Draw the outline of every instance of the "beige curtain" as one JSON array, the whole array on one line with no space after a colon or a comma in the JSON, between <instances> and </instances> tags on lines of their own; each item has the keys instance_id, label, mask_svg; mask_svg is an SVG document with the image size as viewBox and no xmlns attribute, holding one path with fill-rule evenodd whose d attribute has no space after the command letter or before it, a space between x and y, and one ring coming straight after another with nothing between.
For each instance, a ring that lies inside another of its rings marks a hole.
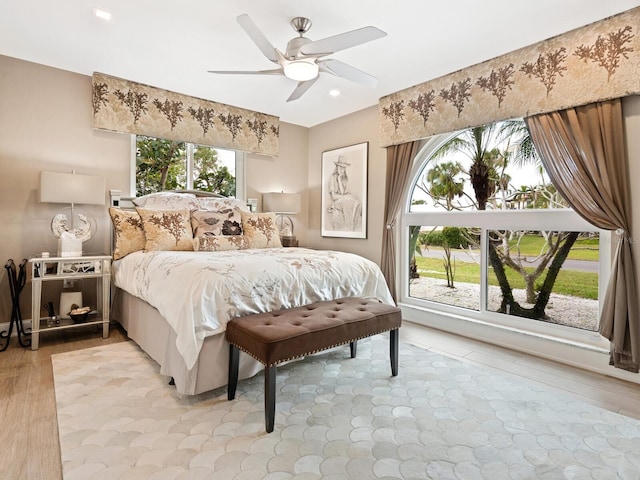
<instances>
[{"instance_id":1,"label":"beige curtain","mask_svg":"<svg viewBox=\"0 0 640 480\"><path fill-rule=\"evenodd\" d=\"M393 298L397 300L396 281L396 250L394 230L401 206L402 197L409 180L413 159L417 153L419 141L415 141L387 147L385 209L384 213L385 227L383 234L381 268L386 279Z\"/></svg>"},{"instance_id":2,"label":"beige curtain","mask_svg":"<svg viewBox=\"0 0 640 480\"><path fill-rule=\"evenodd\" d=\"M638 373L640 361L640 324L634 262L631 248L630 227L631 205L628 166L626 155L621 100L617 99L551 113L534 116L526 119L535 146L551 179L558 190L578 214L597 227L608 230L616 230L614 237L617 243L612 264L612 270L602 308L599 330L602 335L611 341L611 365Z\"/></svg>"}]
</instances>

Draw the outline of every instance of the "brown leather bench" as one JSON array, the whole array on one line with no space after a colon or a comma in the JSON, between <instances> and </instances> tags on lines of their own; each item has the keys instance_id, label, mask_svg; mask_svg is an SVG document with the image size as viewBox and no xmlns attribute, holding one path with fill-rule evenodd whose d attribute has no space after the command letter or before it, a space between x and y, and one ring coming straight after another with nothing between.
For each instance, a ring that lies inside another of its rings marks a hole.
<instances>
[{"instance_id":1,"label":"brown leather bench","mask_svg":"<svg viewBox=\"0 0 640 480\"><path fill-rule=\"evenodd\" d=\"M398 330L402 321L400 309L375 300L356 297L348 297L336 300L315 303L309 305L231 319L227 325L226 338L230 345L228 388L228 400L234 399L238 380L239 350L244 351L265 365L265 423L267 432L272 432L274 427L276 365L282 362L311 354L344 344L350 343L351 359L356 357L357 340L390 330L390 358L392 375L396 376L398 372Z\"/></svg>"}]
</instances>

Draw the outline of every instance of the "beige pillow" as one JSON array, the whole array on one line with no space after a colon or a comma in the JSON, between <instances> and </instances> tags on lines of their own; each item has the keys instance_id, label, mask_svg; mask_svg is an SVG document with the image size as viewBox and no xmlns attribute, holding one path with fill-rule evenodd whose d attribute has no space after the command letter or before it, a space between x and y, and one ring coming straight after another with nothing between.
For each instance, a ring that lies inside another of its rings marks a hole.
<instances>
[{"instance_id":1,"label":"beige pillow","mask_svg":"<svg viewBox=\"0 0 640 480\"><path fill-rule=\"evenodd\" d=\"M189 251L193 250L193 236L190 223L190 210L157 210L153 209L135 208L141 217L146 240L145 247L145 251Z\"/></svg>"},{"instance_id":2,"label":"beige pillow","mask_svg":"<svg viewBox=\"0 0 640 480\"><path fill-rule=\"evenodd\" d=\"M256 213L242 212L242 226L244 235L247 239L248 244L248 248L263 248L282 247L278 228L276 224L276 218L274 213Z\"/></svg>"},{"instance_id":3,"label":"beige pillow","mask_svg":"<svg viewBox=\"0 0 640 480\"><path fill-rule=\"evenodd\" d=\"M131 211L123 210L118 208L110 207L109 212L114 229L114 242L113 259L116 260L134 252L143 250L145 247L146 239L140 215L135 211Z\"/></svg>"},{"instance_id":4,"label":"beige pillow","mask_svg":"<svg viewBox=\"0 0 640 480\"><path fill-rule=\"evenodd\" d=\"M227 236L213 235L204 235L193 239L194 251L217 251L240 250L248 249L248 244L245 235L231 235Z\"/></svg>"},{"instance_id":5,"label":"beige pillow","mask_svg":"<svg viewBox=\"0 0 640 480\"><path fill-rule=\"evenodd\" d=\"M191 225L194 237L200 237L206 235L238 235L242 234L242 222L241 211L236 208L224 208L218 211L198 210L191 212Z\"/></svg>"}]
</instances>

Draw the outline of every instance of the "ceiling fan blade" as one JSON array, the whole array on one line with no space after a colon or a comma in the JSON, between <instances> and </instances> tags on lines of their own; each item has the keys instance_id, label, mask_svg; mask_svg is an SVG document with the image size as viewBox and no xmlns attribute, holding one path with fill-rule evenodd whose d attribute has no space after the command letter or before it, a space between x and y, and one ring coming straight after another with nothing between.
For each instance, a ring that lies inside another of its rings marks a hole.
<instances>
[{"instance_id":1,"label":"ceiling fan blade","mask_svg":"<svg viewBox=\"0 0 640 480\"><path fill-rule=\"evenodd\" d=\"M207 73L222 74L230 74L253 75L272 75L283 74L283 68L268 70L252 71L228 70L219 71L221 70L211 70Z\"/></svg>"},{"instance_id":2,"label":"ceiling fan blade","mask_svg":"<svg viewBox=\"0 0 640 480\"><path fill-rule=\"evenodd\" d=\"M387 35L384 31L372 26L369 26L307 43L300 48L300 52L306 55L327 55L383 37Z\"/></svg>"},{"instance_id":3,"label":"ceiling fan blade","mask_svg":"<svg viewBox=\"0 0 640 480\"><path fill-rule=\"evenodd\" d=\"M377 78L350 65L338 60L332 59L329 59L318 62L321 71L329 73L366 86L373 87L377 86Z\"/></svg>"},{"instance_id":4,"label":"ceiling fan blade","mask_svg":"<svg viewBox=\"0 0 640 480\"><path fill-rule=\"evenodd\" d=\"M310 80L298 83L298 84L287 100L287 102L293 101L299 98L317 81L319 77L315 77L315 78Z\"/></svg>"},{"instance_id":5,"label":"ceiling fan blade","mask_svg":"<svg viewBox=\"0 0 640 480\"><path fill-rule=\"evenodd\" d=\"M275 49L253 21L248 14L243 14L238 16L236 20L245 31L254 43L267 58L274 63L278 63L278 58Z\"/></svg>"}]
</instances>

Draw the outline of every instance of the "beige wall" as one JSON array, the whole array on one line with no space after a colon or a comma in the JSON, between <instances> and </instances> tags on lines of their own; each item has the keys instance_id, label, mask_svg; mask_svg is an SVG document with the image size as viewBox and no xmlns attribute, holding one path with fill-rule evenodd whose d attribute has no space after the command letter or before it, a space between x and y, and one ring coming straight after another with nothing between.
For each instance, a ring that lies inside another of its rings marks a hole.
<instances>
[{"instance_id":1,"label":"beige wall","mask_svg":"<svg viewBox=\"0 0 640 480\"><path fill-rule=\"evenodd\" d=\"M64 205L42 204L38 202L39 175L42 170L105 176L107 188L128 189L130 144L129 137L112 133L93 131L91 127L91 77L84 76L6 57L0 55L0 182L0 223L2 230L2 241L0 245L0 260L3 264L11 257L17 263L42 251L57 252L57 242L50 229L51 217ZM108 251L108 219L106 207L87 205L86 210L97 218L98 225L97 236L84 244L87 252ZM0 282L0 322L9 321L10 297L6 275L3 270ZM28 283L22 295L23 317L30 318L30 286Z\"/></svg>"},{"instance_id":2,"label":"beige wall","mask_svg":"<svg viewBox=\"0 0 640 480\"><path fill-rule=\"evenodd\" d=\"M308 128L280 122L280 151L278 157L273 158L257 155L248 155L245 163L246 179L246 198L257 198L260 212L262 209L262 193L272 192L301 193L301 213L291 216L294 226L294 234L298 239L301 246L308 246L307 232L309 204L309 197L307 189L308 165L307 159L308 143Z\"/></svg>"},{"instance_id":3,"label":"beige wall","mask_svg":"<svg viewBox=\"0 0 640 480\"><path fill-rule=\"evenodd\" d=\"M91 130L91 77L72 73L0 55L0 213L0 222L2 237L0 244L0 262L4 265L7 259L12 258L17 262L43 251L57 252L57 243L50 230L50 220L61 206L38 203L39 174L42 170L105 176L106 180L105 202L108 202L108 189L119 189L128 195L130 186L130 135ZM246 163L247 195L261 199L262 192L283 190L302 193L303 213L294 217L297 235L306 243L305 228L307 217L307 171L308 129L283 123L281 127L281 149L278 158L272 158L250 155ZM97 236L84 245L85 252L109 252L110 222L106 206L83 207L97 218L98 225ZM9 321L11 308L8 282L4 269L0 274L0 323ZM22 295L23 318L30 318L30 286L28 283ZM43 301L52 300L56 305L57 290L43 293Z\"/></svg>"},{"instance_id":4,"label":"beige wall","mask_svg":"<svg viewBox=\"0 0 640 480\"><path fill-rule=\"evenodd\" d=\"M315 248L340 250L355 253L370 259L376 263L380 263L381 253L385 189L386 149L380 148L378 130L379 123L377 105L354 113L329 122L312 127L309 134L309 168L308 175L309 203L308 246ZM368 141L368 230L366 239L352 239L321 236L321 162L322 152Z\"/></svg>"}]
</instances>

